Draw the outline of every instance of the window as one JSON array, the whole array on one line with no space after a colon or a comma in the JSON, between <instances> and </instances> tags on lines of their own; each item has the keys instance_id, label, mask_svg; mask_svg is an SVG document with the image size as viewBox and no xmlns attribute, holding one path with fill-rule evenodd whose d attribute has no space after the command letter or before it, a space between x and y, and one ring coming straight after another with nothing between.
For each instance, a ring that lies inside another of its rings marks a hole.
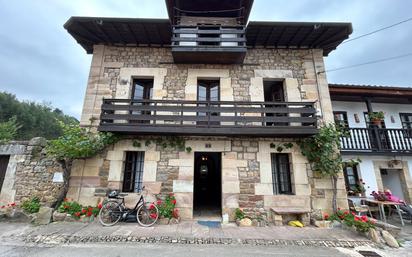
<instances>
[{"instance_id":1,"label":"window","mask_svg":"<svg viewBox=\"0 0 412 257\"><path fill-rule=\"evenodd\" d=\"M359 180L357 169L356 167L348 166L345 165L343 169L344 173L345 182L347 191L356 191L358 186L358 182Z\"/></svg>"},{"instance_id":2,"label":"window","mask_svg":"<svg viewBox=\"0 0 412 257\"><path fill-rule=\"evenodd\" d=\"M137 151L126 152L126 157L124 173L123 184L123 192L139 192L142 190L144 159L144 152Z\"/></svg>"},{"instance_id":3,"label":"window","mask_svg":"<svg viewBox=\"0 0 412 257\"><path fill-rule=\"evenodd\" d=\"M272 171L273 189L273 193L276 194L292 194L291 180L290 171L290 167L289 158L288 154L277 154L273 153L271 154L272 164Z\"/></svg>"},{"instance_id":4,"label":"window","mask_svg":"<svg viewBox=\"0 0 412 257\"><path fill-rule=\"evenodd\" d=\"M153 92L153 79L137 79L133 81L132 95L131 99L136 101L131 104L133 105L137 105L139 106L144 105L148 105L151 103L143 102L145 100L149 100L152 98ZM152 113L149 111L131 111L130 114L139 115L141 119L136 119L128 121L131 123L150 123L150 118L145 115L149 115Z\"/></svg>"},{"instance_id":5,"label":"window","mask_svg":"<svg viewBox=\"0 0 412 257\"><path fill-rule=\"evenodd\" d=\"M403 129L412 129L412 113L400 113L400 117Z\"/></svg>"},{"instance_id":6,"label":"window","mask_svg":"<svg viewBox=\"0 0 412 257\"><path fill-rule=\"evenodd\" d=\"M347 112L341 111L335 111L337 112L333 112L335 124L342 127L347 128L349 127L348 122Z\"/></svg>"},{"instance_id":7,"label":"window","mask_svg":"<svg viewBox=\"0 0 412 257\"><path fill-rule=\"evenodd\" d=\"M200 80L198 81L197 92L197 100L199 101L210 102L219 101L220 99L220 91L219 80ZM197 115L200 116L219 116L219 113L213 113L215 112L210 113L206 112L198 112ZM197 125L207 125L208 121L199 121L198 120ZM211 121L213 122L209 122L210 125L219 125L219 121ZM198 104L198 106L206 106L206 104Z\"/></svg>"}]
</instances>

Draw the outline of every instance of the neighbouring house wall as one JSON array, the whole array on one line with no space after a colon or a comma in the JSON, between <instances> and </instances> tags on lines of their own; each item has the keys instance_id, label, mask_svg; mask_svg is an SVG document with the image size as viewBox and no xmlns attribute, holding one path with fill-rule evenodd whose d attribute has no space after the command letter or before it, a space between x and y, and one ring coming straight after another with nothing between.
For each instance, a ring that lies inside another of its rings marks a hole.
<instances>
[{"instance_id":1,"label":"neighbouring house wall","mask_svg":"<svg viewBox=\"0 0 412 257\"><path fill-rule=\"evenodd\" d=\"M346 111L347 113L349 126L355 128L366 128L366 122L364 116L364 112L367 112L366 104L363 102L352 102L336 101L332 101L333 111ZM411 113L412 111L411 105L403 104L395 104L373 103L372 101L372 107L374 111L383 111L385 115L385 122L386 128L402 128L402 124L401 122L399 113ZM354 114L357 114L359 118L359 122L358 123L355 121ZM393 117L393 122L391 121Z\"/></svg>"},{"instance_id":2,"label":"neighbouring house wall","mask_svg":"<svg viewBox=\"0 0 412 257\"><path fill-rule=\"evenodd\" d=\"M10 144L0 145L0 155L10 155L10 158L6 173L5 179L0 194L0 203L7 203L14 202L19 203L32 197L37 196L43 204L50 206L57 199L62 185L62 181L57 182L53 182L53 177L62 171L60 164L46 156L43 150L47 141L43 138L34 138L29 141L23 141L11 142Z\"/></svg>"},{"instance_id":3,"label":"neighbouring house wall","mask_svg":"<svg viewBox=\"0 0 412 257\"><path fill-rule=\"evenodd\" d=\"M394 169L399 170L400 179L401 183L400 182L401 189L405 198L408 202L412 202L412 161L412 157L408 156L381 156L377 155L375 156L371 155L367 156L358 156L344 155L344 160L355 159L359 157L361 159L361 163L359 163L358 168L359 177L362 178L366 185L366 196L370 195L372 191L383 191L384 189L382 178L380 171L382 169ZM400 162L396 165L389 162L391 161L397 159Z\"/></svg>"}]
</instances>

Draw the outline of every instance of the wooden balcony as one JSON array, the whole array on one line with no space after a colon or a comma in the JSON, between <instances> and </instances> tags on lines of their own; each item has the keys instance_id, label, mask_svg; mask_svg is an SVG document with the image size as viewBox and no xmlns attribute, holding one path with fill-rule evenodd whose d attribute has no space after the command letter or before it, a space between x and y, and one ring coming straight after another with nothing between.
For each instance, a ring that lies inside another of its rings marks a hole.
<instances>
[{"instance_id":1,"label":"wooden balcony","mask_svg":"<svg viewBox=\"0 0 412 257\"><path fill-rule=\"evenodd\" d=\"M97 130L102 131L130 134L173 135L247 136L266 137L299 137L317 134L316 113L313 102L232 102L218 101L214 102L204 101L162 100L139 100L117 99L105 99L103 103L100 124Z\"/></svg>"},{"instance_id":2,"label":"wooden balcony","mask_svg":"<svg viewBox=\"0 0 412 257\"><path fill-rule=\"evenodd\" d=\"M201 26L173 26L172 47L172 53L175 63L204 63L227 64L242 63L246 53L246 49L245 26L209 26L205 25Z\"/></svg>"},{"instance_id":3,"label":"wooden balcony","mask_svg":"<svg viewBox=\"0 0 412 257\"><path fill-rule=\"evenodd\" d=\"M374 126L370 128L348 128L348 135L341 138L341 148L343 153L382 154L412 154L412 129L391 129L379 128Z\"/></svg>"}]
</instances>

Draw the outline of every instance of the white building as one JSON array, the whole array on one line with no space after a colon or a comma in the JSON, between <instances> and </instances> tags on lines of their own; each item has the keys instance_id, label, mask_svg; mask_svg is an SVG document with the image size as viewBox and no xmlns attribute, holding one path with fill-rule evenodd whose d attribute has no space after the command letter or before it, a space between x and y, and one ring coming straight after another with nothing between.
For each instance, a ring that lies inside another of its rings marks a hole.
<instances>
[{"instance_id":1,"label":"white building","mask_svg":"<svg viewBox=\"0 0 412 257\"><path fill-rule=\"evenodd\" d=\"M342 153L344 160L360 158L361 163L355 167L345 167L344 172L347 191L356 191L356 185L363 179L366 190L365 195L369 196L371 192L388 188L396 195L404 199L408 202L412 202L412 101L412 88L406 88L378 86L367 86L351 85L329 84L335 120L348 128L349 135L341 140ZM375 125L369 121L368 114L372 112L384 112L384 119L380 125Z\"/></svg>"}]
</instances>

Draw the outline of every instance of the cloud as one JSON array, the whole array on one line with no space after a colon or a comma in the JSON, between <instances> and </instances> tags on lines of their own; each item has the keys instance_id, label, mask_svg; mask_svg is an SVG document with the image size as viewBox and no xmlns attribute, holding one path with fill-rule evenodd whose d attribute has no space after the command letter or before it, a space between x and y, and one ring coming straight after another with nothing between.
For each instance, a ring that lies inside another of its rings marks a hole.
<instances>
[{"instance_id":1,"label":"cloud","mask_svg":"<svg viewBox=\"0 0 412 257\"><path fill-rule=\"evenodd\" d=\"M167 13L164 1L156 0L107 0L103 1L95 0L47 0L41 1L19 0L12 1L0 0L0 67L1 71L0 82L0 89L16 94L18 98L40 102L46 101L79 119L83 101L91 58L64 29L63 25L70 16L138 17L147 18L167 18ZM352 0L334 1L326 0L288 0L287 2L278 0L256 0L251 15L250 20L293 21L339 21L352 22L354 29L353 37L410 17L409 11L412 7L412 1L362 0L364 1ZM327 69L335 68L363 62L412 52L412 32L412 21L376 34L342 45L325 59ZM410 71L412 56L407 58L361 67L328 73L329 82L340 83L397 85L412 86L412 75Z\"/></svg>"}]
</instances>

